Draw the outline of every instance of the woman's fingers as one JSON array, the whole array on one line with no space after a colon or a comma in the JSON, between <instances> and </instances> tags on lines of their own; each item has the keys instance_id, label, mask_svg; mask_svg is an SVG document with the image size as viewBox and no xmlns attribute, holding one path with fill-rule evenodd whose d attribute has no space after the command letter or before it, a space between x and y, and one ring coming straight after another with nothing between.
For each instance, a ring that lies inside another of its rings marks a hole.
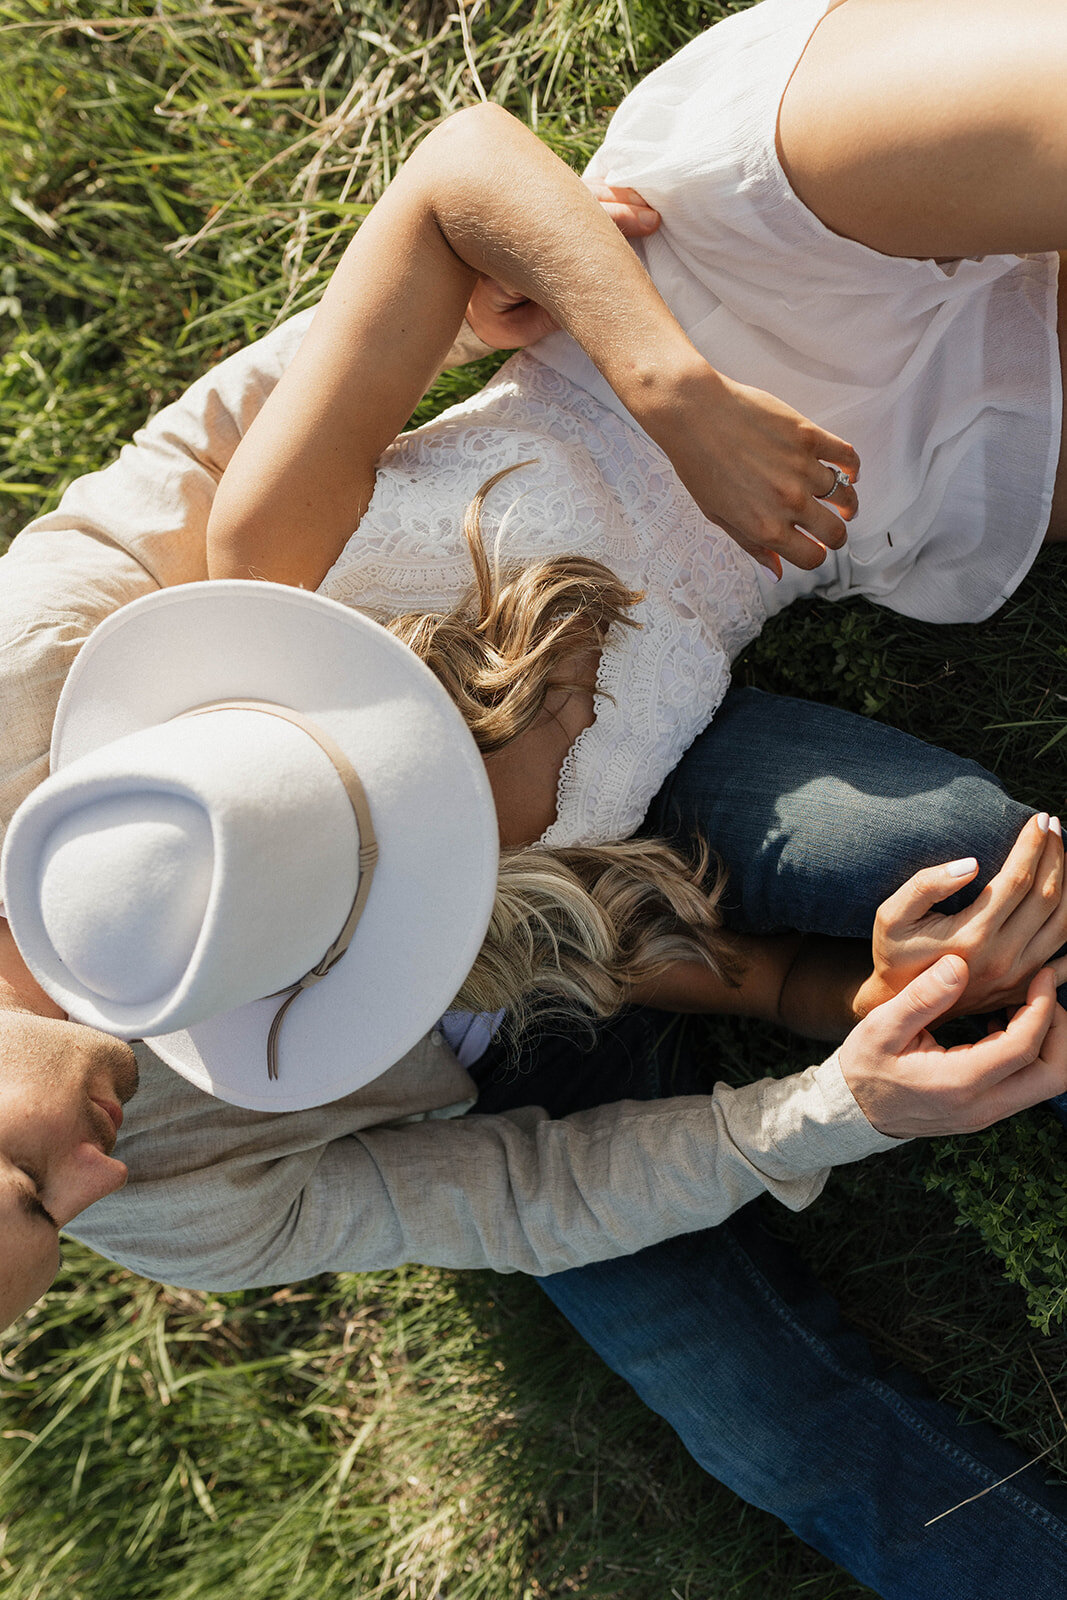
<instances>
[{"instance_id":1,"label":"woman's fingers","mask_svg":"<svg viewBox=\"0 0 1067 1600\"><path fill-rule=\"evenodd\" d=\"M901 937L918 923L938 904L949 897L974 878L979 868L976 857L966 857L953 862L922 869L914 875L880 906L877 916L877 926L886 936Z\"/></svg>"},{"instance_id":2,"label":"woman's fingers","mask_svg":"<svg viewBox=\"0 0 1067 1600\"><path fill-rule=\"evenodd\" d=\"M966 1001L967 1010L991 1010L1016 1000L1035 971L1047 964L1067 941L1067 898L1064 894L1064 867L1062 841L1049 816L1043 812L1025 822L1005 863L972 904L949 919L928 914L926 933L962 953L971 965L971 982Z\"/></svg>"},{"instance_id":3,"label":"woman's fingers","mask_svg":"<svg viewBox=\"0 0 1067 1600\"><path fill-rule=\"evenodd\" d=\"M1052 816L1048 822L1048 830L1044 840L1044 847L1034 875L1034 880L1030 892L1016 914L1028 913L1044 931L1050 931L1057 927L1067 928L1067 901L1064 897L1064 854L1059 819Z\"/></svg>"},{"instance_id":4,"label":"woman's fingers","mask_svg":"<svg viewBox=\"0 0 1067 1600\"><path fill-rule=\"evenodd\" d=\"M999 940L1005 949L1014 952L1014 961L1022 975L1047 962L1067 940L1067 896L1064 892L1064 857L1059 821L1043 812L1026 823L1004 866L979 897L977 927L982 938Z\"/></svg>"},{"instance_id":5,"label":"woman's fingers","mask_svg":"<svg viewBox=\"0 0 1067 1600\"><path fill-rule=\"evenodd\" d=\"M671 459L681 479L704 514L723 529L747 552L778 576L782 559L808 571L824 562L827 548L838 548L848 533L841 510L815 497L835 486L850 509L852 489L837 485L832 466L851 477L858 471L858 458L851 446L827 433L771 394L735 382L698 360L667 387L673 402L638 417Z\"/></svg>"},{"instance_id":6,"label":"woman's fingers","mask_svg":"<svg viewBox=\"0 0 1067 1600\"><path fill-rule=\"evenodd\" d=\"M1043 861L1049 846L1062 855L1062 847L1055 836L1050 837L1050 819L1048 813L1038 813L1024 824L1004 864L982 892L983 907L990 921L1005 922L1008 916L1027 900L1039 879Z\"/></svg>"},{"instance_id":7,"label":"woman's fingers","mask_svg":"<svg viewBox=\"0 0 1067 1600\"><path fill-rule=\"evenodd\" d=\"M826 489L821 492L817 489L813 491L815 499L829 506L845 521L851 520L858 510L859 500L850 475L841 468L825 463L820 463L829 477ZM817 481L824 475L817 474Z\"/></svg>"},{"instance_id":8,"label":"woman's fingers","mask_svg":"<svg viewBox=\"0 0 1067 1600\"><path fill-rule=\"evenodd\" d=\"M811 495L810 506L805 508L802 518L793 525L796 530L811 537L822 547L821 562L827 549L837 549L845 544L847 537L847 527L845 521L830 506Z\"/></svg>"},{"instance_id":9,"label":"woman's fingers","mask_svg":"<svg viewBox=\"0 0 1067 1600\"><path fill-rule=\"evenodd\" d=\"M645 237L656 231L660 224L660 215L634 188L602 182L586 180L591 193L625 237Z\"/></svg>"},{"instance_id":10,"label":"woman's fingers","mask_svg":"<svg viewBox=\"0 0 1067 1600\"><path fill-rule=\"evenodd\" d=\"M846 475L853 484L858 480L860 472L860 458L854 447L838 437L824 430L816 428L816 448L821 461L836 467Z\"/></svg>"},{"instance_id":11,"label":"woman's fingers","mask_svg":"<svg viewBox=\"0 0 1067 1600\"><path fill-rule=\"evenodd\" d=\"M797 565L807 568L820 564L825 557L825 550L841 548L847 541L847 524L859 511L859 499L855 484L860 468L859 456L854 448L835 436L809 425L811 440L807 447L813 454L804 477L808 495L793 522L792 532L806 539L811 548L787 542L774 547Z\"/></svg>"}]
</instances>

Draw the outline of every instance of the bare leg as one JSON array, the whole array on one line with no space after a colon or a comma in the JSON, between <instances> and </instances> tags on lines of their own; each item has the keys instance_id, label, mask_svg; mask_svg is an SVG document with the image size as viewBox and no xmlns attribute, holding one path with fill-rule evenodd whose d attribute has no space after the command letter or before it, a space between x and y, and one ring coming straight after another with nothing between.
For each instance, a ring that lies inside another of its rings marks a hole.
<instances>
[{"instance_id":1,"label":"bare leg","mask_svg":"<svg viewBox=\"0 0 1067 1600\"><path fill-rule=\"evenodd\" d=\"M1067 9L1062 0L1019 0L1010 8L995 0L842 0L818 26L782 99L778 135L779 155L794 191L829 228L887 254L942 259L985 254L1067 250ZM1065 420L1048 540L1067 541L1067 425ZM1067 372L1067 290L1061 273L1059 320L1061 362Z\"/></svg>"}]
</instances>

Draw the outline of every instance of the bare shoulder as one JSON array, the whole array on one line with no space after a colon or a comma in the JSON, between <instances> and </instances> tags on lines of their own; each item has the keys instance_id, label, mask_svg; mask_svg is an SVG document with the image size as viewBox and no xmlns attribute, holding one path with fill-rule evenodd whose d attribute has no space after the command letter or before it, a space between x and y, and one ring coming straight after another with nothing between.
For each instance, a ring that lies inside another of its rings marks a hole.
<instances>
[{"instance_id":1,"label":"bare shoulder","mask_svg":"<svg viewBox=\"0 0 1067 1600\"><path fill-rule=\"evenodd\" d=\"M1009 9L991 0L844 0L829 11L813 34L783 96L778 125L778 153L795 192L830 229L893 256L944 257L1057 248L1067 236L1043 237L1057 219L1018 208L1020 183L1047 181L1051 193L1067 164L1067 126L1062 115L1063 84L1067 79L1067 10L1059 0L1024 0Z\"/></svg>"}]
</instances>

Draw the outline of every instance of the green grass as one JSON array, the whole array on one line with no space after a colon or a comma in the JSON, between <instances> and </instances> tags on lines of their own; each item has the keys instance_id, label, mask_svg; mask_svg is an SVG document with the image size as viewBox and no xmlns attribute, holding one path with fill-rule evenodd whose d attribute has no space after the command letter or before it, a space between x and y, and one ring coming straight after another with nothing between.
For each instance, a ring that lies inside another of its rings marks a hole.
<instances>
[{"instance_id":1,"label":"green grass","mask_svg":"<svg viewBox=\"0 0 1067 1600\"><path fill-rule=\"evenodd\" d=\"M6 1600L213 1600L224 1595L513 1600L572 1595L598 1600L852 1600L864 1592L774 1524L705 1479L670 1435L599 1365L527 1281L425 1269L318 1281L273 1294L194 1296L147 1285L71 1246L58 1288L9 1346L0 1410L0 1591ZM493 0L459 9L438 1L350 6L319 0L226 3L0 0L0 544L215 359L315 297L344 239L421 130L479 94L471 72L577 165L594 147L609 113L633 80L725 8L655 0ZM920 1146L839 1173L810 1213L767 1217L800 1245L880 1349L918 1369L967 1415L989 1417L1036 1454L1063 1435L1052 1392L1066 1394L1063 1138L1040 1112L971 1140ZM876 715L986 761L1023 800L1064 809L1067 551L1047 557L993 626L928 629L864 605L804 607L771 626L741 663L741 678ZM751 1023L690 1023L685 1041L718 1074L739 1079L767 1060L787 1070L807 1053ZM477 380L468 375L442 384L435 406ZM1063 1444L1045 1462L1050 1472L1067 1470Z\"/></svg>"}]
</instances>

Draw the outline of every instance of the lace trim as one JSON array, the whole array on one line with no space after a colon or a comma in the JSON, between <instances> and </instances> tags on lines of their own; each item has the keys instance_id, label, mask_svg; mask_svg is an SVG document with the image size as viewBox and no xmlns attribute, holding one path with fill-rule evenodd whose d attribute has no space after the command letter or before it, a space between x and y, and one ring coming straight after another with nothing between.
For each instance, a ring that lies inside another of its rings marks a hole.
<instances>
[{"instance_id":1,"label":"lace trim","mask_svg":"<svg viewBox=\"0 0 1067 1600\"><path fill-rule=\"evenodd\" d=\"M503 481L489 496L484 522L491 559L523 561L566 552L597 557L645 597L635 612L641 630L620 629L607 640L598 672L594 722L577 739L560 767L557 819L542 837L547 845L603 842L632 834L667 775L716 711L729 683L729 662L760 629L765 613L753 564L722 531L702 517L658 446L557 372L524 353L508 362L484 391L392 445L380 461L375 491L363 520L321 586L321 593L382 616L455 604L472 580L461 524L466 506L487 477L516 461L535 461Z\"/></svg>"}]
</instances>

